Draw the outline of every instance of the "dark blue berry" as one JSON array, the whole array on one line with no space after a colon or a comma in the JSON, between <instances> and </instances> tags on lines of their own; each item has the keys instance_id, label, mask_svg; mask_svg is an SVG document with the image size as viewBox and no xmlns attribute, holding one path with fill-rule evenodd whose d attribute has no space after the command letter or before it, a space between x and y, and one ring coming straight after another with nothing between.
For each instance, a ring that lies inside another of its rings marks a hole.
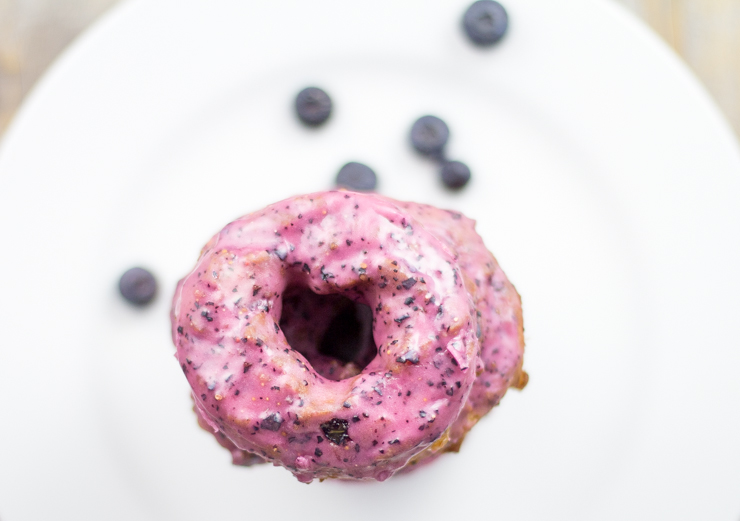
<instances>
[{"instance_id":1,"label":"dark blue berry","mask_svg":"<svg viewBox=\"0 0 740 521\"><path fill-rule=\"evenodd\" d=\"M481 46L488 46L496 43L503 37L507 30L508 24L508 16L506 11L502 5L493 0L478 0L471 5L464 14L463 21L463 27L469 39L474 43Z\"/></svg>"},{"instance_id":2,"label":"dark blue berry","mask_svg":"<svg viewBox=\"0 0 740 521\"><path fill-rule=\"evenodd\" d=\"M377 185L377 177L374 171L369 167L361 163L355 162L349 162L342 167L337 175L336 184L339 186L358 191L371 191L375 189Z\"/></svg>"},{"instance_id":3,"label":"dark blue berry","mask_svg":"<svg viewBox=\"0 0 740 521\"><path fill-rule=\"evenodd\" d=\"M315 87L308 87L299 92L295 101L295 107L297 115L302 122L310 126L317 126L323 124L330 116L332 109L332 101L326 92L319 88Z\"/></svg>"},{"instance_id":4,"label":"dark blue berry","mask_svg":"<svg viewBox=\"0 0 740 521\"><path fill-rule=\"evenodd\" d=\"M467 184L471 176L471 172L467 165L459 161L448 161L443 164L441 171L441 177L443 182L448 188L457 189L461 188Z\"/></svg>"},{"instance_id":5,"label":"dark blue berry","mask_svg":"<svg viewBox=\"0 0 740 521\"><path fill-rule=\"evenodd\" d=\"M333 418L330 420L320 425L321 428L326 437L333 443L338 445L342 445L351 440L348 434L348 421L343 419Z\"/></svg>"},{"instance_id":6,"label":"dark blue berry","mask_svg":"<svg viewBox=\"0 0 740 521\"><path fill-rule=\"evenodd\" d=\"M426 155L440 155L449 138L449 129L445 122L437 117L429 115L420 118L414 123L411 129L410 136L412 146L419 152Z\"/></svg>"},{"instance_id":7,"label":"dark blue berry","mask_svg":"<svg viewBox=\"0 0 740 521\"><path fill-rule=\"evenodd\" d=\"M121 294L126 300L135 305L142 306L148 304L154 299L157 289L157 284L153 275L146 269L137 267L127 270L121 277L119 283L119 290Z\"/></svg>"},{"instance_id":8,"label":"dark blue berry","mask_svg":"<svg viewBox=\"0 0 740 521\"><path fill-rule=\"evenodd\" d=\"M283 420L280 414L276 412L262 420L260 423L261 428L274 432L279 430Z\"/></svg>"}]
</instances>

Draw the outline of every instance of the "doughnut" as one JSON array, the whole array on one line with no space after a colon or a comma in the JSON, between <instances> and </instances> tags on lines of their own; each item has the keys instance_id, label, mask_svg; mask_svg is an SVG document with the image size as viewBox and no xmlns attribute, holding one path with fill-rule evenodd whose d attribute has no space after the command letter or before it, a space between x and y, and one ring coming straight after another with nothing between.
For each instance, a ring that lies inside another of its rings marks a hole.
<instances>
[{"instance_id":1,"label":"doughnut","mask_svg":"<svg viewBox=\"0 0 740 521\"><path fill-rule=\"evenodd\" d=\"M471 427L499 402L509 387L523 388L528 378L522 368L524 342L520 298L474 229L474 222L458 213L419 204L399 202L376 194L335 191L297 196L231 222L206 244L194 269L177 284L171 312L172 334L178 361L191 387L198 423L213 432L218 442L230 451L235 465L268 462L288 469L302 482L329 478L383 481L398 472L432 460L443 453L457 451Z\"/></svg>"}]
</instances>

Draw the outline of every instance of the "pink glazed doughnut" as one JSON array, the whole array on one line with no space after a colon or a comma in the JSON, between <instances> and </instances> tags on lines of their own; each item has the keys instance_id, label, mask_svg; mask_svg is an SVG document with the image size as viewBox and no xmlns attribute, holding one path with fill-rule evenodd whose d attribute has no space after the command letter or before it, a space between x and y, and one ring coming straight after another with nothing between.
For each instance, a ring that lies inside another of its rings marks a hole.
<instances>
[{"instance_id":1,"label":"pink glazed doughnut","mask_svg":"<svg viewBox=\"0 0 740 521\"><path fill-rule=\"evenodd\" d=\"M398 202L378 195L336 191L300 196L282 201L230 223L207 243L194 270L177 285L171 316L178 361L191 386L200 424L211 429L220 444L231 451L234 463L246 465L266 461L287 468L302 482L328 478L385 480L398 471L429 460L446 451L457 451L467 431L502 398L508 387L523 387L527 378L521 367L524 348L520 298L474 230L474 222L458 214L419 204Z\"/></svg>"}]
</instances>

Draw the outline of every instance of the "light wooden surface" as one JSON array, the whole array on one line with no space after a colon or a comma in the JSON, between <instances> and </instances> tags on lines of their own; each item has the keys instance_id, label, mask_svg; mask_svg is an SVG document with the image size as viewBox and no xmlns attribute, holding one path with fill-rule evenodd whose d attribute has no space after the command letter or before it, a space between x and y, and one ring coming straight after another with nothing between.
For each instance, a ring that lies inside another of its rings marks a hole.
<instances>
[{"instance_id":1,"label":"light wooden surface","mask_svg":"<svg viewBox=\"0 0 740 521\"><path fill-rule=\"evenodd\" d=\"M678 53L703 82L733 126L738 136L740 136L740 0L614 0L631 10L644 20Z\"/></svg>"},{"instance_id":2,"label":"light wooden surface","mask_svg":"<svg viewBox=\"0 0 740 521\"><path fill-rule=\"evenodd\" d=\"M118 0L0 0L0 134L4 130L24 97L44 71L66 46L83 30L107 9Z\"/></svg>"},{"instance_id":3,"label":"light wooden surface","mask_svg":"<svg viewBox=\"0 0 740 521\"><path fill-rule=\"evenodd\" d=\"M610 0L623 5L647 22L688 63L705 85L740 136L740 0ZM23 98L50 63L79 33L118 0L0 0L0 134L8 124Z\"/></svg>"}]
</instances>

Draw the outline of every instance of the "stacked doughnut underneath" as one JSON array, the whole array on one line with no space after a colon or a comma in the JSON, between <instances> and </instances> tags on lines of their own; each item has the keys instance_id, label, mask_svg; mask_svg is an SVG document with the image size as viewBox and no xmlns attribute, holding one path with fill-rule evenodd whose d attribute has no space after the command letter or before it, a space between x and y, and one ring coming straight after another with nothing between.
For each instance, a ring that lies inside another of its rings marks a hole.
<instances>
[{"instance_id":1,"label":"stacked doughnut underneath","mask_svg":"<svg viewBox=\"0 0 740 521\"><path fill-rule=\"evenodd\" d=\"M510 386L523 388L528 376L522 371L523 335L520 298L474 230L474 222L460 214L419 204L399 202L377 195L338 191L312 194L285 200L232 222L207 243L194 270L178 284L172 308L172 331L178 359L191 387L200 425L214 432L220 444L230 450L235 464L247 465L269 461L287 468L302 482L328 478L385 480L396 472L430 460L445 452L458 450L468 430L500 400Z\"/></svg>"}]
</instances>

